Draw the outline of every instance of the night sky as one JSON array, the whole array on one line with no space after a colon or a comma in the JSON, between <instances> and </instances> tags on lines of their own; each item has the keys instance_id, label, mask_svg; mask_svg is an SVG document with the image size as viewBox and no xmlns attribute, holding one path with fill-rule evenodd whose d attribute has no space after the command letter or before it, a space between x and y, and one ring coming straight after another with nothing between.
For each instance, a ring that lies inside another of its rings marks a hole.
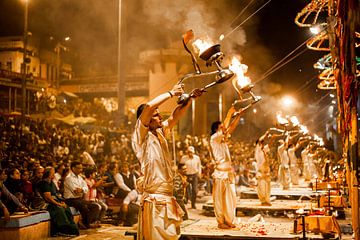
<instances>
[{"instance_id":1,"label":"night sky","mask_svg":"<svg viewBox=\"0 0 360 240\"><path fill-rule=\"evenodd\" d=\"M176 1L152 0L123 0L123 46L127 61L127 68L131 68L138 63L137 54L142 50L166 47L173 41L180 41L182 33L191 28L195 31L195 36L206 34L216 39L220 34L228 32L242 22L269 0L180 0ZM71 36L72 40L69 44L76 59L77 65L73 67L78 75L99 74L107 75L114 73L116 68L117 36L117 0L29 0L29 29L34 35L39 36L42 42L46 42L51 35L56 39L61 39L66 36ZM309 30L297 26L294 22L295 16L310 1L300 0L271 0L263 9L221 42L225 52L240 54L243 62L249 66L249 74L254 83L271 67L311 36ZM319 58L326 54L307 50L307 51L256 85L256 89L262 93L272 95L291 94L303 102L305 107L318 99L327 92L316 90L317 81L316 77L317 73L312 66ZM19 0L0 0L0 32L1 36L12 35L21 35L23 26L23 2ZM238 18L234 18L251 2L245 13Z\"/></svg>"}]
</instances>

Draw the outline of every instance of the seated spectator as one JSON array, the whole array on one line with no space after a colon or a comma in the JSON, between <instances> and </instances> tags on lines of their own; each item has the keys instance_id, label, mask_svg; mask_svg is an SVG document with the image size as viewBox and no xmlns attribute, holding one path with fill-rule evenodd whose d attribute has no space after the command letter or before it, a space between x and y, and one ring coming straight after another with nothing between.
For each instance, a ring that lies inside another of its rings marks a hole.
<instances>
[{"instance_id":1,"label":"seated spectator","mask_svg":"<svg viewBox=\"0 0 360 240\"><path fill-rule=\"evenodd\" d=\"M95 181L95 177L96 171L94 168L87 168L85 171L85 182L86 182L89 189L89 191L84 195L84 199L98 205L100 209L100 213L98 219L96 220L100 223L102 218L104 217L106 212L108 208L108 206L97 197L97 188L101 186L104 182L107 177L101 179L97 181Z\"/></svg>"},{"instance_id":2,"label":"seated spectator","mask_svg":"<svg viewBox=\"0 0 360 240\"><path fill-rule=\"evenodd\" d=\"M62 184L63 179L63 175L65 170L65 164L61 163L56 167L56 170L53 181L55 185L57 190L61 192L62 192L63 188L62 190L63 182Z\"/></svg>"},{"instance_id":3,"label":"seated spectator","mask_svg":"<svg viewBox=\"0 0 360 240\"><path fill-rule=\"evenodd\" d=\"M123 199L122 211L122 215L121 220L126 221L127 216L128 212L129 204L136 201L138 196L137 190L136 189L136 179L134 175L135 174L130 173L129 169L129 165L127 163L123 163L121 168L121 172L120 173L116 173L114 177L117 187L119 188L117 193L116 196L122 199Z\"/></svg>"},{"instance_id":4,"label":"seated spectator","mask_svg":"<svg viewBox=\"0 0 360 240\"><path fill-rule=\"evenodd\" d=\"M240 169L239 180L239 185L241 186L250 187L249 176L249 171L248 169L244 169L241 171Z\"/></svg>"},{"instance_id":5,"label":"seated spectator","mask_svg":"<svg viewBox=\"0 0 360 240\"><path fill-rule=\"evenodd\" d=\"M179 163L177 172L174 178L174 196L179 205L182 209L184 212L183 220L188 220L188 215L184 200L185 200L185 195L187 184L186 170L186 165L181 163Z\"/></svg>"},{"instance_id":6,"label":"seated spectator","mask_svg":"<svg viewBox=\"0 0 360 240\"><path fill-rule=\"evenodd\" d=\"M23 200L23 195L21 191L21 179L20 172L17 168L13 168L9 170L7 179L4 182L4 184L11 193L18 198L21 203Z\"/></svg>"},{"instance_id":7,"label":"seated spectator","mask_svg":"<svg viewBox=\"0 0 360 240\"><path fill-rule=\"evenodd\" d=\"M40 166L36 166L35 170L33 174L33 176L31 180L33 187L33 191L36 191L37 185L41 180L42 182L42 179L44 171L44 166L43 168L40 164Z\"/></svg>"},{"instance_id":8,"label":"seated spectator","mask_svg":"<svg viewBox=\"0 0 360 240\"><path fill-rule=\"evenodd\" d=\"M32 183L33 194L33 198L30 204L30 208L33 210L46 210L47 206L47 204L41 195L39 191L38 185L42 180L42 179L44 172L45 169L41 166L40 166L35 169L34 175L31 181Z\"/></svg>"},{"instance_id":9,"label":"seated spectator","mask_svg":"<svg viewBox=\"0 0 360 240\"><path fill-rule=\"evenodd\" d=\"M51 167L47 167L43 175L43 180L38 183L39 191L45 200L48 204L47 209L49 211L51 218L51 237L59 234L74 235L79 235L79 230L73 219L73 217L70 208L65 204L64 200L61 195L57 190L55 185L53 181L55 174L55 170Z\"/></svg>"},{"instance_id":10,"label":"seated spectator","mask_svg":"<svg viewBox=\"0 0 360 240\"><path fill-rule=\"evenodd\" d=\"M25 212L23 213L28 213L28 209L12 194L9 191L3 183L5 180L7 176L4 169L0 169L0 217L4 216L4 220L9 222L10 218L10 215L16 211L16 210L20 210Z\"/></svg>"},{"instance_id":11,"label":"seated spectator","mask_svg":"<svg viewBox=\"0 0 360 240\"><path fill-rule=\"evenodd\" d=\"M84 179L80 175L83 169L82 164L76 161L71 163L71 171L66 177L64 183L64 195L66 204L75 208L79 211L82 217L82 222L85 228L92 228L99 227L99 225L94 223L99 215L100 209L98 205L91 202L86 201L83 199L85 194L89 191L88 187Z\"/></svg>"},{"instance_id":12,"label":"seated spectator","mask_svg":"<svg viewBox=\"0 0 360 240\"><path fill-rule=\"evenodd\" d=\"M33 193L32 184L29 179L30 175L29 171L25 169L21 171L21 191L23 194L24 203L28 206L29 206L31 201L33 197Z\"/></svg>"},{"instance_id":13,"label":"seated spectator","mask_svg":"<svg viewBox=\"0 0 360 240\"><path fill-rule=\"evenodd\" d=\"M107 176L106 182L106 186L104 186L104 190L105 194L109 196L113 194L114 190L114 188L115 182L114 177L118 171L118 164L115 162L113 162L109 165L108 170L104 175Z\"/></svg>"}]
</instances>

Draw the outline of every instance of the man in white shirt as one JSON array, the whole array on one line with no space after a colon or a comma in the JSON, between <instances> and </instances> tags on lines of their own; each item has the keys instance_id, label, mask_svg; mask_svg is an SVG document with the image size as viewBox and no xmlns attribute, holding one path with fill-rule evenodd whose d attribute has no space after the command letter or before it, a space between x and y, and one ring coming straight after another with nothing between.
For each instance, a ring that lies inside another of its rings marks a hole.
<instances>
[{"instance_id":1,"label":"man in white shirt","mask_svg":"<svg viewBox=\"0 0 360 240\"><path fill-rule=\"evenodd\" d=\"M66 177L64 181L64 196L66 204L75 208L80 212L84 226L87 228L91 228L98 227L98 225L92 223L97 220L101 210L98 205L90 202L83 199L85 193L89 191L88 187L84 179L79 175L83 172L83 167L81 163L76 161L71 163L71 171Z\"/></svg>"},{"instance_id":2,"label":"man in white shirt","mask_svg":"<svg viewBox=\"0 0 360 240\"><path fill-rule=\"evenodd\" d=\"M181 158L180 163L184 164L186 167L186 171L185 173L188 181L187 192L188 199L192 200L191 201L191 208L196 209L196 198L198 190L198 182L200 177L201 179L201 162L199 156L195 154L195 149L193 146L189 146L187 150L187 155L185 155Z\"/></svg>"},{"instance_id":3,"label":"man in white shirt","mask_svg":"<svg viewBox=\"0 0 360 240\"><path fill-rule=\"evenodd\" d=\"M134 175L135 174L130 173L128 163L123 163L121 167L121 172L115 174L114 178L116 185L119 189L116 195L122 199L123 199L122 212L121 220L126 223L127 213L128 215L129 204L133 202L136 202L138 195L138 193L136 189L136 179Z\"/></svg>"},{"instance_id":4,"label":"man in white shirt","mask_svg":"<svg viewBox=\"0 0 360 240\"><path fill-rule=\"evenodd\" d=\"M137 110L137 120L132 138L132 146L140 163L143 176L138 179L137 187L142 193L141 206L141 211L139 215L139 226L137 239L142 240L157 240L178 239L180 235L180 224L182 220L183 212L173 196L173 180L174 176L173 167L173 163L169 149L167 140L165 136L170 134L171 128L175 126L181 117L191 105L191 99L183 104L177 106L173 112L167 120L163 121L158 108L162 104L174 96L180 96L183 92L183 85L175 85L170 91L159 95L145 104L140 105ZM202 94L202 90L196 89L189 95L194 98Z\"/></svg>"}]
</instances>

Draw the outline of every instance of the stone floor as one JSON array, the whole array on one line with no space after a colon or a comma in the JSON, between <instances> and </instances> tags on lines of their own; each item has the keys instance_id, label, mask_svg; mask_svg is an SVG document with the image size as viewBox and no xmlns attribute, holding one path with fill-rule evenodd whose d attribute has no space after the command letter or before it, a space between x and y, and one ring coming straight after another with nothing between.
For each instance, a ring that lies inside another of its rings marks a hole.
<instances>
[{"instance_id":1,"label":"stone floor","mask_svg":"<svg viewBox=\"0 0 360 240\"><path fill-rule=\"evenodd\" d=\"M48 238L48 240L60 240L77 239L98 240L127 239L125 240L135 239L131 236L125 236L125 231L136 231L136 227L133 228L129 227L116 226L109 224L102 224L102 227L97 229L81 230L81 235L77 237L72 238L68 237L58 237ZM198 219L202 219L210 221L216 221L215 217L207 216L204 213L202 209L203 205L209 200L211 199L211 196L200 193L199 195L198 202L196 205L197 209L191 209L189 204L187 204L190 221L184 223L185 225L193 221ZM263 218L267 223L291 223L293 220L287 217L273 217L264 215ZM351 218L349 215L346 220L340 220L339 223L342 224L351 224ZM241 216L241 222L247 222L251 217L249 216ZM343 235L342 239L352 239L350 234L346 234L348 235Z\"/></svg>"}]
</instances>

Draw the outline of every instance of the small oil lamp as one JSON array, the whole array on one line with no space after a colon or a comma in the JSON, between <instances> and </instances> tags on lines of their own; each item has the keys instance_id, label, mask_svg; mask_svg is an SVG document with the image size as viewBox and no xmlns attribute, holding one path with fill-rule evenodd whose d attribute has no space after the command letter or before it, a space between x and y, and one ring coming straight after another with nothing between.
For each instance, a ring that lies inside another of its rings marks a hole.
<instances>
[{"instance_id":1,"label":"small oil lamp","mask_svg":"<svg viewBox=\"0 0 360 240\"><path fill-rule=\"evenodd\" d=\"M197 62L196 58L192 52L186 45L193 39L194 35L191 29L185 34L183 36L183 44L185 49L191 56L195 72L184 75L179 81L178 84L182 83L186 80L190 78L194 78L210 76L214 76L214 81L200 89L204 90L224 82L232 78L234 74L230 69L220 66L224 56L220 49L220 44L213 45L209 43L199 39L193 42L194 46L200 51L199 57L206 62L206 66L208 67L215 64L217 70L209 72L202 72ZM192 97L191 94L183 93L179 98L177 102L179 104L185 104Z\"/></svg>"}]
</instances>

